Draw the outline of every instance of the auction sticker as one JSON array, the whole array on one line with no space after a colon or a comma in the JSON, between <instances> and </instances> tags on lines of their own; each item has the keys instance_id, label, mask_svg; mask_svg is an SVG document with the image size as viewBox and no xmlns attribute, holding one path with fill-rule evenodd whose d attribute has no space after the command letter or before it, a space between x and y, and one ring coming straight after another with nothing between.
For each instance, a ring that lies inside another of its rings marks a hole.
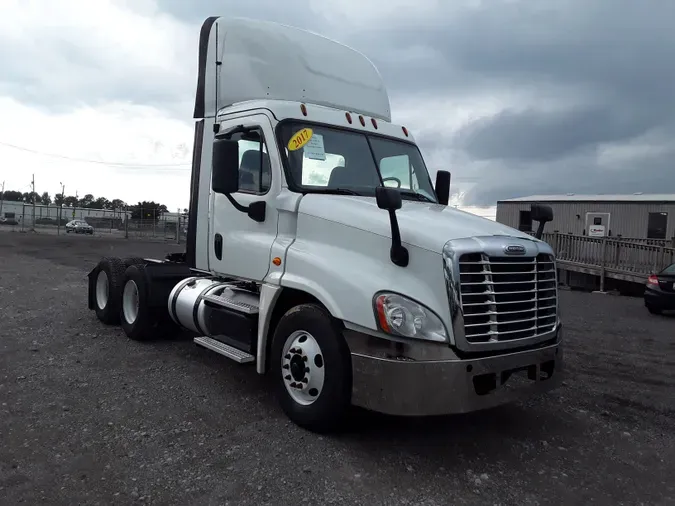
<instances>
[{"instance_id":1,"label":"auction sticker","mask_svg":"<svg viewBox=\"0 0 675 506\"><path fill-rule=\"evenodd\" d=\"M312 137L313 133L312 129L308 128L303 128L294 134L289 141L288 146L289 151L294 151L302 148L309 142Z\"/></svg>"}]
</instances>

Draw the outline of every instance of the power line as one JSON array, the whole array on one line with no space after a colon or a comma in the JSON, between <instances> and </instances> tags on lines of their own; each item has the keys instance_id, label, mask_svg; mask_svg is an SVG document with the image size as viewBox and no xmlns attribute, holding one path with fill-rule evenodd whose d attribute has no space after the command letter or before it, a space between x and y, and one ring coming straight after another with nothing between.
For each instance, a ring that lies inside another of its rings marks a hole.
<instances>
[{"instance_id":1,"label":"power line","mask_svg":"<svg viewBox=\"0 0 675 506\"><path fill-rule=\"evenodd\" d=\"M81 158L73 157L62 155L42 152L28 148L0 141L0 145L26 152L43 156L68 160L71 161L83 162L122 167L134 167L139 168L144 167L151 168L155 168L167 170L187 170L185 169L180 169L177 167L187 167L191 165L190 163L168 164L136 164L120 162L111 162Z\"/></svg>"}]
</instances>

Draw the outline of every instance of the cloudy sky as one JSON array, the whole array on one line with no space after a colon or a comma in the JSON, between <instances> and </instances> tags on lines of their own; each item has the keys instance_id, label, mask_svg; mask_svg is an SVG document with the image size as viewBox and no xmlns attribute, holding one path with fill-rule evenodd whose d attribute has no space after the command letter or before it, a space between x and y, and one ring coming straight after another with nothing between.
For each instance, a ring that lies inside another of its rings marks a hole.
<instances>
[{"instance_id":1,"label":"cloudy sky","mask_svg":"<svg viewBox=\"0 0 675 506\"><path fill-rule=\"evenodd\" d=\"M544 193L590 193L675 192L675 29L675 2L668 0L373 0L306 0L229 2L217 0L0 0L0 177L9 189L27 191L34 172L37 192L57 193L64 182L67 194L86 193L134 202L152 198L174 208L187 206L193 124L191 117L196 80L198 30L205 16L224 14L274 20L319 32L366 53L379 68L389 88L394 120L413 130L432 172L441 168L452 171L454 189L461 191L463 206L491 206L497 199Z\"/></svg>"}]
</instances>

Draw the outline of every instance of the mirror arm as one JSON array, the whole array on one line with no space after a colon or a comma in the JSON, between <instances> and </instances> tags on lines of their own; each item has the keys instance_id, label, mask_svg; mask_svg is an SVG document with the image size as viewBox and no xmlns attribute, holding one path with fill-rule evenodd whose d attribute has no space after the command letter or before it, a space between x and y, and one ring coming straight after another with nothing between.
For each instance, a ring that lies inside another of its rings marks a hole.
<instances>
[{"instance_id":1,"label":"mirror arm","mask_svg":"<svg viewBox=\"0 0 675 506\"><path fill-rule=\"evenodd\" d=\"M229 201L237 210L241 212L246 213L248 212L248 206L244 206L236 201L232 196L231 194L225 194L225 196Z\"/></svg>"},{"instance_id":2,"label":"mirror arm","mask_svg":"<svg viewBox=\"0 0 675 506\"><path fill-rule=\"evenodd\" d=\"M397 218L394 209L388 210L392 235L392 243L390 251L390 259L396 266L405 267L409 264L409 252L402 244Z\"/></svg>"},{"instance_id":3,"label":"mirror arm","mask_svg":"<svg viewBox=\"0 0 675 506\"><path fill-rule=\"evenodd\" d=\"M535 233L535 238L537 239L541 239L543 235L544 229L547 222L545 221L540 221L536 232Z\"/></svg>"}]
</instances>

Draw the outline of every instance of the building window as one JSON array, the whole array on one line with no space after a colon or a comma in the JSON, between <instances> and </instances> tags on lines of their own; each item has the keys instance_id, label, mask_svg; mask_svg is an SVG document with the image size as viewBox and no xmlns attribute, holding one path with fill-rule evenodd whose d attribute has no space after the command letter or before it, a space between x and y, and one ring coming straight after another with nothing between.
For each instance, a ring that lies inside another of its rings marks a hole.
<instances>
[{"instance_id":1,"label":"building window","mask_svg":"<svg viewBox=\"0 0 675 506\"><path fill-rule=\"evenodd\" d=\"M10 219L14 219L15 217L15 213L13 212L5 212L4 215L5 218Z\"/></svg>"},{"instance_id":2,"label":"building window","mask_svg":"<svg viewBox=\"0 0 675 506\"><path fill-rule=\"evenodd\" d=\"M594 217L593 221L593 225L602 225L602 218L600 217Z\"/></svg>"},{"instance_id":3,"label":"building window","mask_svg":"<svg viewBox=\"0 0 675 506\"><path fill-rule=\"evenodd\" d=\"M519 213L519 221L518 230L525 232L532 232L532 224L531 211L527 210L521 210Z\"/></svg>"},{"instance_id":4,"label":"building window","mask_svg":"<svg viewBox=\"0 0 675 506\"><path fill-rule=\"evenodd\" d=\"M665 239L667 226L668 214L663 212L650 212L648 218L648 225L647 238L652 239Z\"/></svg>"}]
</instances>

